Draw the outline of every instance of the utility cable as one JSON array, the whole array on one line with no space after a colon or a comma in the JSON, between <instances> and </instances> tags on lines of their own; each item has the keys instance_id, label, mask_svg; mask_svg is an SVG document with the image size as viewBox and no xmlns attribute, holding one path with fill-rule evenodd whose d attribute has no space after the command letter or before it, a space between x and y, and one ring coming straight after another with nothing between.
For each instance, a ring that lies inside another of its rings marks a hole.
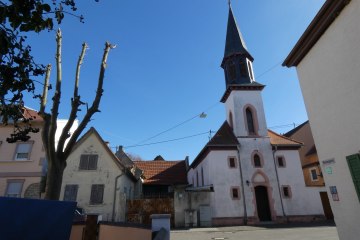
<instances>
[{"instance_id":1,"label":"utility cable","mask_svg":"<svg viewBox=\"0 0 360 240\"><path fill-rule=\"evenodd\" d=\"M194 137L202 135L211 133L212 131L210 130L205 132L192 135L178 138L174 139L166 140L157 142L141 144L126 146L123 148L130 148L144 146L152 145L157 144L169 142L176 141L180 140Z\"/></svg>"}]
</instances>

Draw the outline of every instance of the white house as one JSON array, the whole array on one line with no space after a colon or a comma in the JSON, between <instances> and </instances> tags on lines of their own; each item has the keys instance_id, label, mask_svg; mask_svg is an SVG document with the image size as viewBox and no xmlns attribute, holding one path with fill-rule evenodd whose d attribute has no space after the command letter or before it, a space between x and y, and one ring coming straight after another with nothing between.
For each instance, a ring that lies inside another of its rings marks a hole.
<instances>
[{"instance_id":1,"label":"white house","mask_svg":"<svg viewBox=\"0 0 360 240\"><path fill-rule=\"evenodd\" d=\"M142 185L134 175L130 169L125 167L115 155L94 128L90 128L90 130L79 139L74 148L67 161L67 166L64 171L61 195L62 200L69 201L76 201L78 206L84 209L86 214L93 214L100 215L102 220L111 221L125 221L126 211L126 200L134 197L135 193L139 192L138 188Z\"/></svg>"},{"instance_id":2,"label":"white house","mask_svg":"<svg viewBox=\"0 0 360 240\"><path fill-rule=\"evenodd\" d=\"M225 72L226 90L220 102L225 103L226 113L226 120L214 136L202 150L192 163L188 172L188 181L196 188L203 188L210 185L213 192L209 194L209 201L207 213L200 213L200 221L203 214L211 216L212 225L228 225L254 223L269 221L277 222L290 221L310 221L324 217L320 198L317 192L305 187L298 151L302 144L298 142L279 135L267 129L261 92L265 86L255 81L252 65L253 58L247 49L230 7L229 14L224 58L221 65Z\"/></svg>"},{"instance_id":3,"label":"white house","mask_svg":"<svg viewBox=\"0 0 360 240\"><path fill-rule=\"evenodd\" d=\"M282 65L289 67L295 66L298 76L316 146L320 164L324 177L339 236L343 240L359 239L360 233L359 223L360 209L360 113L359 109L360 99L360 49L359 45L360 39L360 0L341 0L333 1L327 0L317 14Z\"/></svg>"}]
</instances>

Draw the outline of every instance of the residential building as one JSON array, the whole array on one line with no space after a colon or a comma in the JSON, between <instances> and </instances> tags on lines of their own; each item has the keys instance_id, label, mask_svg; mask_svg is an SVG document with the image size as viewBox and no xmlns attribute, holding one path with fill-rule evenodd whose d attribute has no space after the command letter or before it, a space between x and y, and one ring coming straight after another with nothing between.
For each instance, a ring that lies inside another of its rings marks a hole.
<instances>
[{"instance_id":1,"label":"residential building","mask_svg":"<svg viewBox=\"0 0 360 240\"><path fill-rule=\"evenodd\" d=\"M321 198L322 204L326 218L329 219L333 219L333 215L330 204L326 189L322 171L321 170L316 148L309 121L306 121L283 135L289 138L294 139L303 143L303 147L299 149L300 158L303 171L304 180L307 187L313 187L319 189L319 193Z\"/></svg>"},{"instance_id":2,"label":"residential building","mask_svg":"<svg viewBox=\"0 0 360 240\"><path fill-rule=\"evenodd\" d=\"M225 106L226 112L226 120L214 136L206 145L191 164L188 173L188 181L193 184L195 189L210 186L214 189L208 196L207 202L197 209L200 223L203 219L210 219L212 225L224 225L255 224L260 222L311 221L324 218L320 198L317 192L305 187L298 150L303 144L287 138L267 129L266 121L261 93L265 86L255 81L255 76L252 66L253 58L246 46L230 7L229 13L224 57L221 66L224 70L226 89L221 99Z\"/></svg>"},{"instance_id":3,"label":"residential building","mask_svg":"<svg viewBox=\"0 0 360 240\"><path fill-rule=\"evenodd\" d=\"M7 125L0 124L0 196L32 198L41 198L40 187L40 181L45 172L47 166L46 161L45 150L43 145L40 131L41 131L43 123L42 117L34 110L24 106L22 113L25 119L31 119L31 126L40 130L38 133L29 133L30 140L23 142L19 141L15 143L9 143L5 140L14 132L14 127L11 122ZM56 134L56 143L61 132L67 121L60 119L57 121L58 127ZM78 122L76 120L70 131L70 135L77 126Z\"/></svg>"},{"instance_id":4,"label":"residential building","mask_svg":"<svg viewBox=\"0 0 360 240\"><path fill-rule=\"evenodd\" d=\"M339 236L341 240L347 239L351 240L359 238L360 232L358 221L360 214L360 144L360 113L357 109L360 102L360 83L359 79L360 73L360 63L359 59L360 53L359 43L360 39L360 29L358 24L360 20L360 0L341 0L335 1L327 0L307 28L283 63L284 66L296 68L315 142L320 164L326 185Z\"/></svg>"},{"instance_id":5,"label":"residential building","mask_svg":"<svg viewBox=\"0 0 360 240\"><path fill-rule=\"evenodd\" d=\"M126 211L126 201L133 198L139 192L138 189L141 185L141 181L135 176L132 168L128 168L124 166L111 150L105 141L101 137L97 131L92 127L78 140L67 160L67 166L64 171L61 192L61 200L68 201L76 201L78 207L83 208L86 214L95 214L100 216L100 219L108 221L125 221Z\"/></svg>"}]
</instances>

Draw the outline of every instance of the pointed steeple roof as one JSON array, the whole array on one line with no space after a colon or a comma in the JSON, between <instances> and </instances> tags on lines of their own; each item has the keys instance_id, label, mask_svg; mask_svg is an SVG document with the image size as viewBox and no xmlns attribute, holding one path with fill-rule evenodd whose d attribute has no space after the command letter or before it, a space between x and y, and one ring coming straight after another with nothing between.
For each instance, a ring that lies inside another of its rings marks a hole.
<instances>
[{"instance_id":1,"label":"pointed steeple roof","mask_svg":"<svg viewBox=\"0 0 360 240\"><path fill-rule=\"evenodd\" d=\"M231 5L229 5L229 11L227 28L226 43L225 48L224 59L232 55L236 54L240 54L247 55L248 58L253 62L253 58L248 51L245 42L234 17L232 10Z\"/></svg>"}]
</instances>

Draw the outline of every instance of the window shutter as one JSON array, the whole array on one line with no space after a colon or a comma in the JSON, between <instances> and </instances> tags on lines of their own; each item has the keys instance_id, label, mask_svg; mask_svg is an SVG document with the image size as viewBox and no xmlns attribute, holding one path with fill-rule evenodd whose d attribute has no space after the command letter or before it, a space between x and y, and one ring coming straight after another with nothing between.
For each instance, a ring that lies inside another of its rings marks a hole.
<instances>
[{"instance_id":1,"label":"window shutter","mask_svg":"<svg viewBox=\"0 0 360 240\"><path fill-rule=\"evenodd\" d=\"M65 186L64 197L64 201L76 201L78 188L78 185L67 185Z\"/></svg>"},{"instance_id":2,"label":"window shutter","mask_svg":"<svg viewBox=\"0 0 360 240\"><path fill-rule=\"evenodd\" d=\"M97 168L98 155L89 155L89 161L88 170L96 170Z\"/></svg>"},{"instance_id":3,"label":"window shutter","mask_svg":"<svg viewBox=\"0 0 360 240\"><path fill-rule=\"evenodd\" d=\"M79 169L84 170L86 170L88 166L88 155L82 155L81 154L80 159Z\"/></svg>"},{"instance_id":4,"label":"window shutter","mask_svg":"<svg viewBox=\"0 0 360 240\"><path fill-rule=\"evenodd\" d=\"M103 201L103 199L104 185L100 184L94 184L96 185L92 185L91 191L90 202L92 204L101 204Z\"/></svg>"},{"instance_id":5,"label":"window shutter","mask_svg":"<svg viewBox=\"0 0 360 240\"><path fill-rule=\"evenodd\" d=\"M353 181L355 188L360 202L360 154L354 154L346 157L350 171Z\"/></svg>"}]
</instances>

